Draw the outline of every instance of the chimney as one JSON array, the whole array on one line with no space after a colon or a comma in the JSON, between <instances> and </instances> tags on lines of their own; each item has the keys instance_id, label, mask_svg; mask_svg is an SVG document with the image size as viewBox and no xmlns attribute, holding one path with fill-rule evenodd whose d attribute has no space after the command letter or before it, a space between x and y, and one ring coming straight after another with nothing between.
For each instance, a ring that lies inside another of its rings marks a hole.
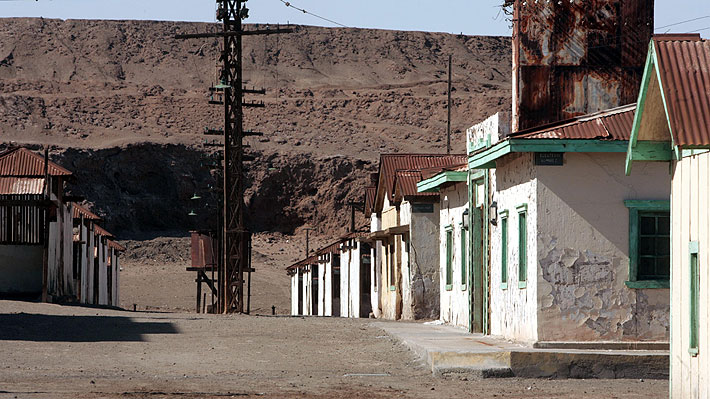
<instances>
[{"instance_id":1,"label":"chimney","mask_svg":"<svg viewBox=\"0 0 710 399\"><path fill-rule=\"evenodd\" d=\"M516 0L514 5L513 28L513 77L512 130L518 131L582 115L636 102L649 44L653 31L654 0Z\"/></svg>"}]
</instances>

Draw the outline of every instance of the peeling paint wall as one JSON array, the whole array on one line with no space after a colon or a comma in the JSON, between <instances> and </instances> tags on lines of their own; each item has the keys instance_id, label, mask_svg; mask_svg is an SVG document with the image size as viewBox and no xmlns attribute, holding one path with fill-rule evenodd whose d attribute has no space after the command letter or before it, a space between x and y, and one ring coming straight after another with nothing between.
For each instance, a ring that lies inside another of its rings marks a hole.
<instances>
[{"instance_id":1,"label":"peeling paint wall","mask_svg":"<svg viewBox=\"0 0 710 399\"><path fill-rule=\"evenodd\" d=\"M408 259L403 268L404 281L408 284L403 284L404 300L403 319L438 319L440 311L439 268L439 243L436 239L439 235L439 203L434 203L432 213L420 212L414 212L410 204L405 208L403 207L403 219L410 217L410 238L406 254Z\"/></svg>"},{"instance_id":2,"label":"peeling paint wall","mask_svg":"<svg viewBox=\"0 0 710 399\"><path fill-rule=\"evenodd\" d=\"M353 240L349 240L341 246L341 276L347 279L345 290L346 295L340 297L346 299L341 301L341 317L359 318L360 310L360 243ZM347 274L342 270L342 264L346 264ZM341 281L341 293L343 293L343 286ZM342 310L346 310L346 313L342 313Z\"/></svg>"},{"instance_id":3,"label":"peeling paint wall","mask_svg":"<svg viewBox=\"0 0 710 399\"><path fill-rule=\"evenodd\" d=\"M462 228L462 220L464 211L468 208L468 185L464 182L441 189L440 194L439 254L440 296L440 320L447 324L468 328L469 320L469 293L468 270L465 278L462 278L461 268L462 264L461 259L461 235L465 233ZM447 263L446 238L446 226L452 226L453 240L452 252L453 256L452 265L452 286L450 291L446 291L446 267ZM467 269L471 266L467 264Z\"/></svg>"},{"instance_id":4,"label":"peeling paint wall","mask_svg":"<svg viewBox=\"0 0 710 399\"><path fill-rule=\"evenodd\" d=\"M538 319L538 340L546 341L664 341L669 339L669 289L630 289L624 284L628 279L629 213L623 201L627 199L652 200L667 200L670 196L670 177L667 163L644 163L629 178L624 175L625 153L564 153L564 166L536 166L538 227L537 239Z\"/></svg>"},{"instance_id":5,"label":"peeling paint wall","mask_svg":"<svg viewBox=\"0 0 710 399\"><path fill-rule=\"evenodd\" d=\"M490 189L498 206L498 212L508 210L508 271L507 288L502 287L502 252L501 247L502 239L500 217L497 226L490 225L491 242L490 267L490 311L491 334L516 341L532 343L538 341L537 282L538 277L536 271L537 227L535 221L537 217L537 181L533 164L533 153L510 154L498 161L496 169L491 172ZM518 288L518 256L519 252L518 239L518 215L515 208L522 204L527 204L527 259L528 271L526 288Z\"/></svg>"}]
</instances>

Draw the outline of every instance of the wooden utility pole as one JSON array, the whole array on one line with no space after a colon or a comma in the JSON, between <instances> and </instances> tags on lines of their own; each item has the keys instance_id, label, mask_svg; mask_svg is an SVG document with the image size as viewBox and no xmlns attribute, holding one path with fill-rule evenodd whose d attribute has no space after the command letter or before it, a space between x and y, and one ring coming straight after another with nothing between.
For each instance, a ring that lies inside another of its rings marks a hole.
<instances>
[{"instance_id":1,"label":"wooden utility pole","mask_svg":"<svg viewBox=\"0 0 710 399\"><path fill-rule=\"evenodd\" d=\"M244 218L244 162L248 160L243 151L244 146L243 138L262 134L243 130L243 108L263 108L265 103L247 102L243 100L244 94L265 94L265 89L257 90L243 88L242 61L242 36L288 33L289 29L243 30L242 20L248 18L248 10L245 5L246 0L218 0L217 20L222 21L222 32L175 35L177 39L206 38L223 38L223 48L219 59L223 62L220 84L212 89L223 91L224 119L224 156L222 223L222 264L220 268L218 305L220 313L248 313L248 307L244 302L245 272L251 281L251 234L246 228Z\"/></svg>"},{"instance_id":2,"label":"wooden utility pole","mask_svg":"<svg viewBox=\"0 0 710 399\"><path fill-rule=\"evenodd\" d=\"M452 55L449 55L448 64L448 88L447 119L447 154L451 154L451 118L452 96Z\"/></svg>"},{"instance_id":3,"label":"wooden utility pole","mask_svg":"<svg viewBox=\"0 0 710 399\"><path fill-rule=\"evenodd\" d=\"M315 230L315 229L308 227L306 229L305 227L306 235L306 253L305 258L307 258L310 256L309 241L309 232Z\"/></svg>"}]
</instances>

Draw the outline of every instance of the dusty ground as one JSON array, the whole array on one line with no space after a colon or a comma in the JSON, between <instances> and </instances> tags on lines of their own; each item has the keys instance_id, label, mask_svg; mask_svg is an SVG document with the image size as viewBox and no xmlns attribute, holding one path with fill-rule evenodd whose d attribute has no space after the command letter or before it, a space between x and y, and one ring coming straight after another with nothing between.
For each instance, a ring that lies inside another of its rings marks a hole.
<instances>
[{"instance_id":1,"label":"dusty ground","mask_svg":"<svg viewBox=\"0 0 710 399\"><path fill-rule=\"evenodd\" d=\"M132 309L135 303L140 310L156 310L186 312L195 312L196 273L184 270L190 263L190 239L186 237L159 237L151 240L129 241L122 242L128 249L121 259L121 308ZM305 253L305 235L288 236L271 233L262 233L254 236L252 260L257 272L252 275L252 298L251 309L253 313L270 315L272 306L276 306L276 313L281 314L290 314L290 280L284 268L303 258ZM327 237L310 237L310 249L317 249L326 244ZM207 302L211 301L206 285L203 285L203 293L207 293Z\"/></svg>"},{"instance_id":2,"label":"dusty ground","mask_svg":"<svg viewBox=\"0 0 710 399\"><path fill-rule=\"evenodd\" d=\"M406 349L363 320L312 318L192 315L168 313L138 313L5 301L0 303L0 398L205 398L228 397L322 398L339 397L374 398L446 398L450 397L501 398L667 398L667 383L663 381L611 380L577 380L493 379L478 381L436 378Z\"/></svg>"}]
</instances>

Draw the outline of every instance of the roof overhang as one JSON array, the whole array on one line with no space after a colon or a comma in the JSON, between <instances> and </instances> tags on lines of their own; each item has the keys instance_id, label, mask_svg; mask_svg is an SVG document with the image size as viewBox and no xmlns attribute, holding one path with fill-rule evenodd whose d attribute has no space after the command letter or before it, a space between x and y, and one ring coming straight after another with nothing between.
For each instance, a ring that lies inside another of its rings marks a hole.
<instances>
[{"instance_id":1,"label":"roof overhang","mask_svg":"<svg viewBox=\"0 0 710 399\"><path fill-rule=\"evenodd\" d=\"M669 111L669 104L665 95L666 91L659 67L658 53L653 39L651 39L639 94L638 105L634 118L631 134L627 149L625 168L626 175L630 175L633 161L661 162L681 159L682 153L676 142ZM683 150L702 149L707 149L707 146L695 146L687 147L683 146Z\"/></svg>"},{"instance_id":2,"label":"roof overhang","mask_svg":"<svg viewBox=\"0 0 710 399\"><path fill-rule=\"evenodd\" d=\"M409 235L409 225L400 225L402 226L397 226L381 230L376 231L369 234L367 238L374 241L383 241L388 239L394 236L400 235L404 236Z\"/></svg>"},{"instance_id":3,"label":"roof overhang","mask_svg":"<svg viewBox=\"0 0 710 399\"><path fill-rule=\"evenodd\" d=\"M445 171L427 179L423 180L417 183L417 188L419 193L430 192L439 192L441 188L453 184L460 182L466 182L469 173L465 171Z\"/></svg>"},{"instance_id":4,"label":"roof overhang","mask_svg":"<svg viewBox=\"0 0 710 399\"><path fill-rule=\"evenodd\" d=\"M512 153L541 152L569 152L592 153L626 153L628 148L628 141L624 140L575 139L522 139L510 138L490 147L475 153L470 156L468 161L469 169L492 169L496 167L496 161L506 155Z\"/></svg>"}]
</instances>

